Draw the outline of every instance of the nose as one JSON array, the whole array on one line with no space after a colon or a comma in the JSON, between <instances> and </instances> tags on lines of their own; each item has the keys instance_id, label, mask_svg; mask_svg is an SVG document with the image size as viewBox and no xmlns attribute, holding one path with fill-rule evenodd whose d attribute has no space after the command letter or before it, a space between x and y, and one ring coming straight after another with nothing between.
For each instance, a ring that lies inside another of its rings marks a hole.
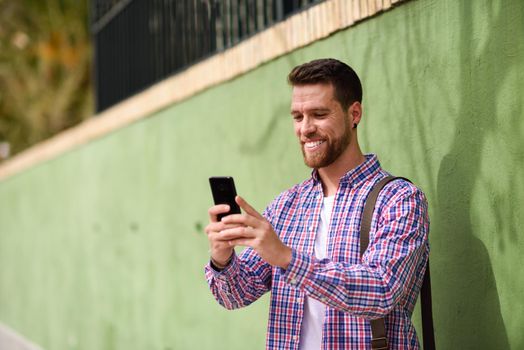
<instances>
[{"instance_id":1,"label":"nose","mask_svg":"<svg viewBox=\"0 0 524 350\"><path fill-rule=\"evenodd\" d=\"M304 117L300 128L301 134L305 136L310 135L315 133L316 129L316 127L314 123L311 119L312 118Z\"/></svg>"}]
</instances>

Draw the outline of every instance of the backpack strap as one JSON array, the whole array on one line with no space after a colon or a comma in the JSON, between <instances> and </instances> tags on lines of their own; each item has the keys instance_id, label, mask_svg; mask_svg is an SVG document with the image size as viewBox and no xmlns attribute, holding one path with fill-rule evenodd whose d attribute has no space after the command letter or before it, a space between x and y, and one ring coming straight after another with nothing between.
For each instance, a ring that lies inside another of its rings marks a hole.
<instances>
[{"instance_id":1,"label":"backpack strap","mask_svg":"<svg viewBox=\"0 0 524 350\"><path fill-rule=\"evenodd\" d=\"M430 270L429 257L426 268L420 293L422 325L423 341L424 350L435 350L436 348L435 340L434 335L434 330L432 312L431 284L430 279Z\"/></svg>"},{"instance_id":2,"label":"backpack strap","mask_svg":"<svg viewBox=\"0 0 524 350\"><path fill-rule=\"evenodd\" d=\"M361 259L369 244L369 234L375 205L379 194L385 185L394 180L401 179L410 182L408 179L401 177L387 176L379 181L373 188L366 200L363 213L360 232L360 256ZM428 260L421 290L421 309L422 313L424 350L434 350L435 346L433 330L431 299L431 290L429 274L429 258ZM388 349L388 342L386 334L385 322L384 318L370 320L372 336L371 345L372 350L384 350Z\"/></svg>"}]
</instances>

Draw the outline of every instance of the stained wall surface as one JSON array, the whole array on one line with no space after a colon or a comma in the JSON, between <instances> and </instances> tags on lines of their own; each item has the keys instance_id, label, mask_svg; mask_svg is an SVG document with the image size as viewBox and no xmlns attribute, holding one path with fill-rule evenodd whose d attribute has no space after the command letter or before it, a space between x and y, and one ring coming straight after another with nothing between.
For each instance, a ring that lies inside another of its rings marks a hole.
<instances>
[{"instance_id":1,"label":"stained wall surface","mask_svg":"<svg viewBox=\"0 0 524 350\"><path fill-rule=\"evenodd\" d=\"M202 268L208 257L207 239L203 233L211 200L207 178L214 175L234 175L238 191L260 210L281 191L309 175L293 135L289 108L290 90L284 78L292 67L310 59L331 56L350 63L363 79L365 115L358 133L364 151L378 154L385 169L410 178L425 191L430 202L433 291L437 345L442 349L523 349L524 281L524 243L520 231L524 224L524 5L522 1L417 0L408 3L264 65L243 76L210 89L107 136L0 182L0 321L46 349L263 349L267 314L267 296L245 310L226 312L214 301L207 288Z\"/></svg>"}]
</instances>

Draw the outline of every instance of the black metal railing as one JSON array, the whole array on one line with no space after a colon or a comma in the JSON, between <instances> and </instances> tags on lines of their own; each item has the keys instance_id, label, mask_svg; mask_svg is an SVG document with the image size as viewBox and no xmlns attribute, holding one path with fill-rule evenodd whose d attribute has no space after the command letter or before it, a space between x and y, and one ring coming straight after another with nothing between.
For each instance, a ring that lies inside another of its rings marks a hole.
<instances>
[{"instance_id":1,"label":"black metal railing","mask_svg":"<svg viewBox=\"0 0 524 350\"><path fill-rule=\"evenodd\" d=\"M96 110L101 111L163 79L219 51L223 50L309 6L325 0L91 0L91 28L94 41L95 55L94 77L96 93Z\"/></svg>"}]
</instances>

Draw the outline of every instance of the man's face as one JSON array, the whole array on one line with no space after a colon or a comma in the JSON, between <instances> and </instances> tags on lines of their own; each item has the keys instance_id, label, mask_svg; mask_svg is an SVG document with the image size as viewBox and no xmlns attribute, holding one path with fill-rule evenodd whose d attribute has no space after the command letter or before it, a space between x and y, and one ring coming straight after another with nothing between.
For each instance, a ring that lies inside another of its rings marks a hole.
<instances>
[{"instance_id":1,"label":"man's face","mask_svg":"<svg viewBox=\"0 0 524 350\"><path fill-rule=\"evenodd\" d=\"M329 166L341 156L347 148L351 140L351 122L349 119L348 112L343 110L339 102L335 99L334 92L334 88L332 84L313 84L309 85L304 85L294 86L292 96L291 112L294 122L294 129L300 143L305 163L309 167L318 169Z\"/></svg>"}]
</instances>

